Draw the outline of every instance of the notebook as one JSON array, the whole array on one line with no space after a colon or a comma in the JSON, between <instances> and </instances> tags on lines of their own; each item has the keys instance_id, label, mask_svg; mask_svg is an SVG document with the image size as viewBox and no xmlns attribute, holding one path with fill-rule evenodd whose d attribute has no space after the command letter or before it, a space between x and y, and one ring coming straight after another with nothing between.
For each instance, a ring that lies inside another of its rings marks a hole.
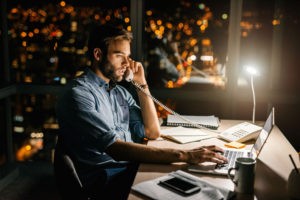
<instances>
[{"instance_id":1,"label":"notebook","mask_svg":"<svg viewBox=\"0 0 300 200\"><path fill-rule=\"evenodd\" d=\"M219 127L219 119L213 115L207 116L199 116L185 115L181 115L181 117L175 116L177 115L171 115L171 114L167 116L167 126L175 126L192 127L196 128L196 125L194 124L198 124L207 128L216 129ZM184 120L185 119L187 120Z\"/></svg>"},{"instance_id":2,"label":"notebook","mask_svg":"<svg viewBox=\"0 0 300 200\"><path fill-rule=\"evenodd\" d=\"M192 165L188 167L188 170L192 172L207 173L214 174L227 175L228 169L232 167L234 167L235 161L237 157L250 157L254 159L256 159L261 151L268 137L269 136L274 125L274 109L273 107L259 134L254 144L250 150L240 150L228 149L224 149L224 156L228 158L228 164L224 165L208 164L204 163L197 165Z\"/></svg>"}]
</instances>

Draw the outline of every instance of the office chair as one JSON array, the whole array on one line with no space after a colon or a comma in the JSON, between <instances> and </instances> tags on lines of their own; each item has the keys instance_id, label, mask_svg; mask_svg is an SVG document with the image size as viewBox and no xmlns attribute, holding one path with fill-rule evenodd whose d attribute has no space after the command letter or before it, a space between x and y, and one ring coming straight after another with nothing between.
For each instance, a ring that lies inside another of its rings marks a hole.
<instances>
[{"instance_id":1,"label":"office chair","mask_svg":"<svg viewBox=\"0 0 300 200\"><path fill-rule=\"evenodd\" d=\"M55 152L54 163L54 171L56 182L58 189L59 193L60 193L63 200L77 199L80 200L88 200L90 199L87 194L79 178L75 168L72 160L69 155L64 152L59 148L56 148Z\"/></svg>"}]
</instances>

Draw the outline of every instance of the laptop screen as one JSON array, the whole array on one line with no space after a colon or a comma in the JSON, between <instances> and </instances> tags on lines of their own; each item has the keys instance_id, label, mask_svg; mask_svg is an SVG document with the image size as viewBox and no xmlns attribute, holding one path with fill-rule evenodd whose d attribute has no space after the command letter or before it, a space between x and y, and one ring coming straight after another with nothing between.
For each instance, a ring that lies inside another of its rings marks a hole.
<instances>
[{"instance_id":1,"label":"laptop screen","mask_svg":"<svg viewBox=\"0 0 300 200\"><path fill-rule=\"evenodd\" d=\"M269 135L273 127L274 123L274 107L273 107L263 127L263 128L260 133L258 137L251 150L251 152L254 158L258 158L257 157L259 154Z\"/></svg>"}]
</instances>

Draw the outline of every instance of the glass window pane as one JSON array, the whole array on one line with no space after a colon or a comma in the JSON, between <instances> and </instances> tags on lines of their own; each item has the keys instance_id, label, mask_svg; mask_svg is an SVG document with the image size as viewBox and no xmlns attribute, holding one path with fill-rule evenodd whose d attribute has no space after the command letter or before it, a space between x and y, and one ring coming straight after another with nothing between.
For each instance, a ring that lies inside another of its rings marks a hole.
<instances>
[{"instance_id":1,"label":"glass window pane","mask_svg":"<svg viewBox=\"0 0 300 200\"><path fill-rule=\"evenodd\" d=\"M1 49L0 54L0 86L7 84L7 80L5 76L7 70L6 69L7 61L6 63L5 57L7 53L7 44L6 46L7 41L6 38L7 34L5 34L5 30L3 30L7 25L6 21L4 20L6 15L5 10L4 8L6 3L5 1L1 1L0 4L0 15L1 13L0 20L0 45Z\"/></svg>"},{"instance_id":2,"label":"glass window pane","mask_svg":"<svg viewBox=\"0 0 300 200\"><path fill-rule=\"evenodd\" d=\"M250 68L255 70L258 73L253 76L255 80L255 85L257 89L270 89L270 76L272 57L273 28L276 26L276 20L274 19L275 1L244 0L243 2L243 6L241 24L241 36L240 59L240 64L239 77L238 84L240 87L245 86L249 87L250 82L251 72L248 71Z\"/></svg>"},{"instance_id":3,"label":"glass window pane","mask_svg":"<svg viewBox=\"0 0 300 200\"><path fill-rule=\"evenodd\" d=\"M58 128L55 112L55 103L57 98L56 95L45 94L45 95L32 94L24 95L16 94L18 95L13 96L12 101L14 102L13 111L13 145L15 154L15 158L17 161L36 160L49 160L53 159L52 155L53 150L56 140L56 136Z\"/></svg>"},{"instance_id":4,"label":"glass window pane","mask_svg":"<svg viewBox=\"0 0 300 200\"><path fill-rule=\"evenodd\" d=\"M278 34L277 38L279 51L278 55L281 59L278 64L279 68L276 74L273 86L275 90L280 91L280 97L284 97L284 101L278 103L277 107L279 111L277 119L278 125L282 131L293 145L296 151L300 152L300 138L298 133L300 132L299 121L299 114L300 106L299 102L300 96L300 91L299 76L300 72L299 61L299 50L300 42L299 38L300 32L300 15L299 10L300 2L296 0L287 1L281 0L276 2L276 11L278 17L276 21L278 24Z\"/></svg>"},{"instance_id":5,"label":"glass window pane","mask_svg":"<svg viewBox=\"0 0 300 200\"><path fill-rule=\"evenodd\" d=\"M299 38L300 32L300 25L299 27L300 19L300 15L299 10L300 2L296 0L288 1L282 0L278 2L278 7L281 9L277 9L279 13L278 14L279 16L277 21L281 23L282 31L282 38L281 42L282 46L281 56L282 62L282 67L280 75L280 80L278 80L277 87L286 90L290 92L296 92L299 94L300 89L299 78L300 71L299 62L299 50L300 42Z\"/></svg>"},{"instance_id":6,"label":"glass window pane","mask_svg":"<svg viewBox=\"0 0 300 200\"><path fill-rule=\"evenodd\" d=\"M106 23L122 25L130 30L129 7L130 0L96 1L89 0L81 1L59 1L20 1L8 1L8 13L10 40L10 46L12 81L19 83L59 84L63 84L84 67L90 64L86 57L87 45L87 37L89 28L92 23L99 23L104 24Z\"/></svg>"},{"instance_id":7,"label":"glass window pane","mask_svg":"<svg viewBox=\"0 0 300 200\"><path fill-rule=\"evenodd\" d=\"M226 76L225 72L227 49L229 14L229 1L205 1L183 0L165 0L164 2L167 6L163 5L160 0L152 0L150 1L145 1L145 40L146 42L144 54L145 58L145 66L147 70L149 84L153 87L164 88L177 88L182 87L187 88L203 86L210 89L215 88L224 88L225 84Z\"/></svg>"}]
</instances>

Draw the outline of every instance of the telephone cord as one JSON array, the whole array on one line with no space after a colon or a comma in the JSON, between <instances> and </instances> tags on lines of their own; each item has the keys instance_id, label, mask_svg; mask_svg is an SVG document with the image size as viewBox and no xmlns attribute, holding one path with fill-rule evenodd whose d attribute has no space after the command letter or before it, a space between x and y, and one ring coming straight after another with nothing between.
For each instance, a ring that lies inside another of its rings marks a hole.
<instances>
[{"instance_id":1,"label":"telephone cord","mask_svg":"<svg viewBox=\"0 0 300 200\"><path fill-rule=\"evenodd\" d=\"M169 108L157 99L150 94L147 93L144 88L141 87L140 84L139 84L132 80L131 83L146 95L149 97L156 103L160 106L164 108L167 111L177 117L187 122L195 127L200 129L204 129L215 133L221 133L218 131L216 131L208 128L202 125L196 123L182 116L176 112Z\"/></svg>"}]
</instances>

